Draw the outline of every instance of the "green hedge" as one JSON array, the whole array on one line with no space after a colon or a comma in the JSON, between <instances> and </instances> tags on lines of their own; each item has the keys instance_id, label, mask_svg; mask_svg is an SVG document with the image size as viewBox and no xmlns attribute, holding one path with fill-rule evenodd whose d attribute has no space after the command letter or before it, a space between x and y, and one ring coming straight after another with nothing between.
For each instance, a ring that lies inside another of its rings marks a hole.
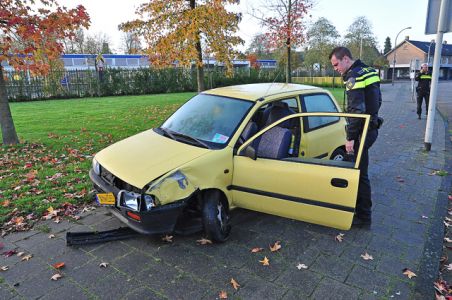
<instances>
[{"instance_id":1,"label":"green hedge","mask_svg":"<svg viewBox=\"0 0 452 300\"><path fill-rule=\"evenodd\" d=\"M330 87L334 88L337 87L343 87L343 81L341 77L292 77L292 81L293 83L297 83L311 85L323 87Z\"/></svg>"},{"instance_id":2,"label":"green hedge","mask_svg":"<svg viewBox=\"0 0 452 300\"><path fill-rule=\"evenodd\" d=\"M142 68L133 70L121 69L107 69L102 73L91 70L80 70L52 71L46 76L32 76L26 72L5 72L5 77L9 101L14 102L46 99L122 95L132 95L195 91L197 90L196 69L171 68L165 69L158 69ZM283 71L273 70L236 69L232 76L227 76L222 68L205 69L205 88L212 88L231 85L261 82L284 81Z\"/></svg>"}]
</instances>

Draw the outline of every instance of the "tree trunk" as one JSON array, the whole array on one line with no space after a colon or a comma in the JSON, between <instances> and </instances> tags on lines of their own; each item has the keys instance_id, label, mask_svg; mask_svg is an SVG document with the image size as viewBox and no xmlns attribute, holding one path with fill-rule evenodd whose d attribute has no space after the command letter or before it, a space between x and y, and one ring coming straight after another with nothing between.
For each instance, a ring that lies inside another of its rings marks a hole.
<instances>
[{"instance_id":1,"label":"tree trunk","mask_svg":"<svg viewBox=\"0 0 452 300\"><path fill-rule=\"evenodd\" d=\"M289 29L288 27L288 31L289 35L288 35L286 40L287 54L287 59L286 78L286 83L290 83L292 82L291 73L291 39L290 34L292 25L291 20L291 16L292 2L293 1L289 0L288 5L288 22L287 22Z\"/></svg>"},{"instance_id":2,"label":"tree trunk","mask_svg":"<svg viewBox=\"0 0 452 300\"><path fill-rule=\"evenodd\" d=\"M198 40L196 41L196 45L195 45L198 57L197 58L197 82L198 92L201 92L205 90L204 79L204 71L203 66L202 49L201 45L200 36L198 32ZM196 5L196 1L194 0L189 0L190 2L190 7L191 9L195 9Z\"/></svg>"},{"instance_id":3,"label":"tree trunk","mask_svg":"<svg viewBox=\"0 0 452 300\"><path fill-rule=\"evenodd\" d=\"M6 89L6 86L3 75L3 68L0 64L0 125L2 130L3 144L8 145L18 144L19 142L15 128L9 105L8 100Z\"/></svg>"},{"instance_id":4,"label":"tree trunk","mask_svg":"<svg viewBox=\"0 0 452 300\"><path fill-rule=\"evenodd\" d=\"M201 43L199 40L196 44L196 48L198 53L198 61L201 62L201 65L197 64L197 80L198 92L201 92L205 90L204 79L204 70L202 62L203 62L202 56L202 52Z\"/></svg>"},{"instance_id":5,"label":"tree trunk","mask_svg":"<svg viewBox=\"0 0 452 300\"><path fill-rule=\"evenodd\" d=\"M286 83L292 83L291 68L291 52L290 41L289 44L287 46L287 60L286 77Z\"/></svg>"}]
</instances>

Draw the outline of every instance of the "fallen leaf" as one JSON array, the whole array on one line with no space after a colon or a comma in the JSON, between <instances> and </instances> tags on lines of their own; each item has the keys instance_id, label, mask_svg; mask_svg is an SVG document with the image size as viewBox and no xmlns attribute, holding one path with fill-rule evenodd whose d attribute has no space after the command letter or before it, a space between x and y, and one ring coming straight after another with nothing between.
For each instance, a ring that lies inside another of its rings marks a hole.
<instances>
[{"instance_id":1,"label":"fallen leaf","mask_svg":"<svg viewBox=\"0 0 452 300\"><path fill-rule=\"evenodd\" d=\"M212 241L208 239L202 238L202 239L195 241L199 244L204 245L208 244L212 244Z\"/></svg>"},{"instance_id":2,"label":"fallen leaf","mask_svg":"<svg viewBox=\"0 0 452 300\"><path fill-rule=\"evenodd\" d=\"M365 260L373 260L373 256L368 254L366 251L365 254L361 254L360 257L361 257Z\"/></svg>"},{"instance_id":3,"label":"fallen leaf","mask_svg":"<svg viewBox=\"0 0 452 300\"><path fill-rule=\"evenodd\" d=\"M308 267L304 264L299 263L296 267L300 270L303 269L307 269Z\"/></svg>"},{"instance_id":4,"label":"fallen leaf","mask_svg":"<svg viewBox=\"0 0 452 300\"><path fill-rule=\"evenodd\" d=\"M335 238L336 241L341 242L342 242L345 234L341 233L339 233Z\"/></svg>"},{"instance_id":5,"label":"fallen leaf","mask_svg":"<svg viewBox=\"0 0 452 300\"><path fill-rule=\"evenodd\" d=\"M33 257L31 256L33 255L29 254L23 257L22 258L21 260L24 261L28 261Z\"/></svg>"},{"instance_id":6,"label":"fallen leaf","mask_svg":"<svg viewBox=\"0 0 452 300\"><path fill-rule=\"evenodd\" d=\"M259 261L261 263L263 264L261 265L267 266L271 265L269 264L269 260L265 255L264 259Z\"/></svg>"},{"instance_id":7,"label":"fallen leaf","mask_svg":"<svg viewBox=\"0 0 452 300\"><path fill-rule=\"evenodd\" d=\"M164 235L166 236L162 237L162 241L170 243L174 242L173 241L173 236L171 235Z\"/></svg>"},{"instance_id":8,"label":"fallen leaf","mask_svg":"<svg viewBox=\"0 0 452 300\"><path fill-rule=\"evenodd\" d=\"M19 258L20 257L24 255L26 253L24 252L20 252L16 254Z\"/></svg>"},{"instance_id":9,"label":"fallen leaf","mask_svg":"<svg viewBox=\"0 0 452 300\"><path fill-rule=\"evenodd\" d=\"M430 217L422 215L422 219L428 219Z\"/></svg>"},{"instance_id":10,"label":"fallen leaf","mask_svg":"<svg viewBox=\"0 0 452 300\"><path fill-rule=\"evenodd\" d=\"M447 228L451 226L451 224L450 224L445 221L443 221L444 224Z\"/></svg>"},{"instance_id":11,"label":"fallen leaf","mask_svg":"<svg viewBox=\"0 0 452 300\"><path fill-rule=\"evenodd\" d=\"M448 287L446 282L443 280L439 279L435 282L434 283L434 288L441 294L442 294L448 291Z\"/></svg>"},{"instance_id":12,"label":"fallen leaf","mask_svg":"<svg viewBox=\"0 0 452 300\"><path fill-rule=\"evenodd\" d=\"M437 294L436 292L435 294L435 299L438 300L447 300L445 297L445 296Z\"/></svg>"},{"instance_id":13,"label":"fallen leaf","mask_svg":"<svg viewBox=\"0 0 452 300\"><path fill-rule=\"evenodd\" d=\"M404 275L405 275L409 278L411 279L412 277L416 277L417 275L409 269L407 268L405 268L402 270Z\"/></svg>"},{"instance_id":14,"label":"fallen leaf","mask_svg":"<svg viewBox=\"0 0 452 300\"><path fill-rule=\"evenodd\" d=\"M6 251L2 253L5 257L9 257L17 253L15 250L8 250L10 251Z\"/></svg>"},{"instance_id":15,"label":"fallen leaf","mask_svg":"<svg viewBox=\"0 0 452 300\"><path fill-rule=\"evenodd\" d=\"M260 252L264 250L264 248L254 247L256 248L254 248L250 250L252 253L256 253Z\"/></svg>"},{"instance_id":16,"label":"fallen leaf","mask_svg":"<svg viewBox=\"0 0 452 300\"><path fill-rule=\"evenodd\" d=\"M60 269L64 267L65 265L65 263L63 262L59 262L52 265L55 269Z\"/></svg>"},{"instance_id":17,"label":"fallen leaf","mask_svg":"<svg viewBox=\"0 0 452 300\"><path fill-rule=\"evenodd\" d=\"M269 248L270 246L270 251L273 252L275 252L281 249L280 241L276 241L272 247L270 244Z\"/></svg>"},{"instance_id":18,"label":"fallen leaf","mask_svg":"<svg viewBox=\"0 0 452 300\"><path fill-rule=\"evenodd\" d=\"M220 291L219 295L219 299L226 299L228 298L227 293L228 292L221 290L223 291Z\"/></svg>"},{"instance_id":19,"label":"fallen leaf","mask_svg":"<svg viewBox=\"0 0 452 300\"><path fill-rule=\"evenodd\" d=\"M452 195L448 195L448 198L451 202L452 200Z\"/></svg>"},{"instance_id":20,"label":"fallen leaf","mask_svg":"<svg viewBox=\"0 0 452 300\"><path fill-rule=\"evenodd\" d=\"M55 238L55 235L53 234L51 234L47 237L50 239Z\"/></svg>"},{"instance_id":21,"label":"fallen leaf","mask_svg":"<svg viewBox=\"0 0 452 300\"><path fill-rule=\"evenodd\" d=\"M59 273L56 274L54 274L51 278L51 280L56 280L54 281L58 280L64 276Z\"/></svg>"},{"instance_id":22,"label":"fallen leaf","mask_svg":"<svg viewBox=\"0 0 452 300\"><path fill-rule=\"evenodd\" d=\"M61 222L61 219L58 215L54 220L54 222L58 224L59 223Z\"/></svg>"},{"instance_id":23,"label":"fallen leaf","mask_svg":"<svg viewBox=\"0 0 452 300\"><path fill-rule=\"evenodd\" d=\"M444 238L444 241L449 243L452 242L452 239L448 238Z\"/></svg>"},{"instance_id":24,"label":"fallen leaf","mask_svg":"<svg viewBox=\"0 0 452 300\"><path fill-rule=\"evenodd\" d=\"M99 268L100 267L106 268L109 264L105 262L103 262L99 264Z\"/></svg>"},{"instance_id":25,"label":"fallen leaf","mask_svg":"<svg viewBox=\"0 0 452 300\"><path fill-rule=\"evenodd\" d=\"M1 266L0 269L2 271L6 271L10 268L7 266Z\"/></svg>"},{"instance_id":26,"label":"fallen leaf","mask_svg":"<svg viewBox=\"0 0 452 300\"><path fill-rule=\"evenodd\" d=\"M445 266L448 271L451 271L452 269L452 263L450 264Z\"/></svg>"},{"instance_id":27,"label":"fallen leaf","mask_svg":"<svg viewBox=\"0 0 452 300\"><path fill-rule=\"evenodd\" d=\"M232 286L235 290L239 290L237 289L241 286L240 285L237 281L232 278L231 277L231 281L230 282Z\"/></svg>"}]
</instances>

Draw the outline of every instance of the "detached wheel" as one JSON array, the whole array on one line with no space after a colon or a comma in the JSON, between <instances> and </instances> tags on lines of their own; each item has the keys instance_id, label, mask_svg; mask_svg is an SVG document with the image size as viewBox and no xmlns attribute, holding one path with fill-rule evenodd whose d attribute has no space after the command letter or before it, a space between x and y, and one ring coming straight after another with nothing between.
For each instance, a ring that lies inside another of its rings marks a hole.
<instances>
[{"instance_id":1,"label":"detached wheel","mask_svg":"<svg viewBox=\"0 0 452 300\"><path fill-rule=\"evenodd\" d=\"M336 148L338 149L334 150L332 155L331 156L331 160L344 161L346 157L346 153L344 149L340 148Z\"/></svg>"},{"instance_id":2,"label":"detached wheel","mask_svg":"<svg viewBox=\"0 0 452 300\"><path fill-rule=\"evenodd\" d=\"M202 212L204 230L207 237L208 238L216 242L225 242L228 238L230 233L231 227L229 223L229 214L226 207L221 203L219 192L211 191L213 192L207 192L204 197Z\"/></svg>"}]
</instances>

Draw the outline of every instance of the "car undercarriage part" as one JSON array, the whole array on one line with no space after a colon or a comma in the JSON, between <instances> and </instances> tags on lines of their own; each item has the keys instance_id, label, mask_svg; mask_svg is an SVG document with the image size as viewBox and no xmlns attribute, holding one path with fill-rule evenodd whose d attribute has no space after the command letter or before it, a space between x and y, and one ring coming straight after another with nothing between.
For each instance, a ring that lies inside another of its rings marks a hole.
<instances>
[{"instance_id":1,"label":"car undercarriage part","mask_svg":"<svg viewBox=\"0 0 452 300\"><path fill-rule=\"evenodd\" d=\"M66 232L66 242L67 246L77 245L81 245L99 243L130 238L139 236L141 234L127 227L121 227L116 229L105 231L80 232Z\"/></svg>"}]
</instances>

